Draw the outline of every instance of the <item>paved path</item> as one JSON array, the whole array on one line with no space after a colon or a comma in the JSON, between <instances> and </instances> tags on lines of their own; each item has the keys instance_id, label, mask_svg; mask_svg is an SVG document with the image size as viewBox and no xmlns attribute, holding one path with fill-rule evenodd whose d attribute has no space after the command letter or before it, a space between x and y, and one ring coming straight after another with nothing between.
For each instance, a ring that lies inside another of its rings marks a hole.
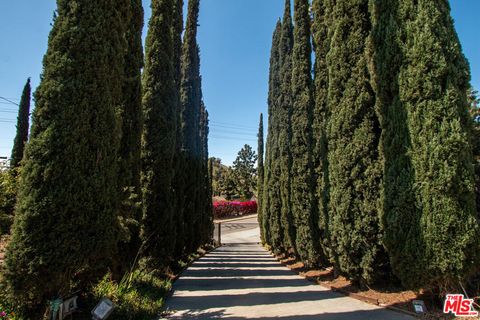
<instances>
[{"instance_id":1,"label":"paved path","mask_svg":"<svg viewBox=\"0 0 480 320\"><path fill-rule=\"evenodd\" d=\"M309 282L282 265L258 244L259 237L258 228L240 228L238 232L230 233L222 237L225 245L210 253L193 264L174 284L174 294L166 303L166 309L173 313L167 319L246 319L331 320L349 319L356 320L409 320L414 318L353 299Z\"/></svg>"}]
</instances>

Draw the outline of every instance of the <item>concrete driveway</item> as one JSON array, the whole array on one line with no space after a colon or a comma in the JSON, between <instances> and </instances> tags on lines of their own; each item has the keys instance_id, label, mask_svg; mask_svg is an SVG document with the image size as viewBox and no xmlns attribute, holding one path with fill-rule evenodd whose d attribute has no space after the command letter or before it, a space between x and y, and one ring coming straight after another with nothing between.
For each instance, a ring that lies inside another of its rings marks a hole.
<instances>
[{"instance_id":1,"label":"concrete driveway","mask_svg":"<svg viewBox=\"0 0 480 320\"><path fill-rule=\"evenodd\" d=\"M174 285L174 294L166 302L166 308L170 313L166 319L248 319L335 320L339 319L366 320L406 320L415 318L376 306L345 296L309 282L282 265L275 259L259 244L259 232L258 228L238 228L238 232L230 232L222 237L223 246L203 257L184 272Z\"/></svg>"}]
</instances>

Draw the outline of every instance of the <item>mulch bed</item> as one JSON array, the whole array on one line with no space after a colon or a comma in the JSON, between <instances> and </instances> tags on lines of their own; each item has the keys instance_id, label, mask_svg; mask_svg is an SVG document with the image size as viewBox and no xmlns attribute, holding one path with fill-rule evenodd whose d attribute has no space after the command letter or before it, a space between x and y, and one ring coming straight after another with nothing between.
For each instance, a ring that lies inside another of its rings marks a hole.
<instances>
[{"instance_id":1,"label":"mulch bed","mask_svg":"<svg viewBox=\"0 0 480 320\"><path fill-rule=\"evenodd\" d=\"M349 280L342 276L335 276L333 268L318 270L306 269L303 264L292 257L275 256L281 263L308 280L359 300L369 303L385 307L412 315L422 319L438 319L443 320L455 318L452 316L443 314L441 308L435 301L435 297L425 292L421 291L417 292L395 287L377 287L361 288L355 285ZM413 300L423 300L428 310L426 314L420 316L415 314L412 303Z\"/></svg>"}]
</instances>

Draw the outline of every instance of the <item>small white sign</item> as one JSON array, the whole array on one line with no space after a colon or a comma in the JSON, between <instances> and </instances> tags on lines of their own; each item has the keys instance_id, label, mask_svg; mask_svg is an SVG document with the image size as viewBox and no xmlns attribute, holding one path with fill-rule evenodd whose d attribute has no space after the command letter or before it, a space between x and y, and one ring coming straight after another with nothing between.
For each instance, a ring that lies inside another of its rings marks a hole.
<instances>
[{"instance_id":1,"label":"small white sign","mask_svg":"<svg viewBox=\"0 0 480 320\"><path fill-rule=\"evenodd\" d=\"M103 298L95 308L92 312L93 316L97 319L101 319L102 320L107 318L113 310L114 306L112 302L109 299Z\"/></svg>"}]
</instances>

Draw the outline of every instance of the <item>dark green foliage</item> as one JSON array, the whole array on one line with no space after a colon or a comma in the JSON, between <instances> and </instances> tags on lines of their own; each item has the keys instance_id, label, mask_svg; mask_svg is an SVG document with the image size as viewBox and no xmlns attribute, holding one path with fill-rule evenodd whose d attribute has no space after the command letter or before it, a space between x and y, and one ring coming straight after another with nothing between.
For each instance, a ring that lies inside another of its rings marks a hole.
<instances>
[{"instance_id":1,"label":"dark green foliage","mask_svg":"<svg viewBox=\"0 0 480 320\"><path fill-rule=\"evenodd\" d=\"M184 156L182 152L183 141L181 121L182 104L180 98L181 70L182 41L183 23L183 0L176 0L174 10L172 35L174 48L174 65L176 88L177 86L176 95L177 106L176 113L176 121L177 125L176 134L176 145L174 159L175 166L174 171L173 191L174 193L174 216L176 237L174 257L179 260L183 254L185 240L184 227L184 219L183 215L185 202L184 193Z\"/></svg>"},{"instance_id":2,"label":"dark green foliage","mask_svg":"<svg viewBox=\"0 0 480 320\"><path fill-rule=\"evenodd\" d=\"M399 2L379 0L371 7L373 27L369 49L371 82L376 94L376 109L382 131L379 149L379 154L383 162L380 209L382 213L382 223L384 231L384 237L383 242L388 251L390 261L394 272L398 274L397 268L398 264L413 270L420 260L422 247L419 241L420 226L418 220L418 210L415 205L415 191L413 185L413 168L408 154L411 144L407 121L407 111L399 95L399 86L398 77L404 58L401 49L402 45L400 41L404 38L405 30L399 19L411 19L406 16L400 18ZM413 4L407 0L404 5L408 3Z\"/></svg>"},{"instance_id":3,"label":"dark green foliage","mask_svg":"<svg viewBox=\"0 0 480 320\"><path fill-rule=\"evenodd\" d=\"M324 261L318 249L318 217L315 196L315 187L313 161L312 159L313 153L312 125L313 107L311 68L310 18L308 0L294 0L294 19L295 23L294 34L292 84L292 94L293 100L291 153L292 157L291 180L291 190L292 211L295 218L296 230L296 250L300 258L306 266L316 265Z\"/></svg>"},{"instance_id":4,"label":"dark green foliage","mask_svg":"<svg viewBox=\"0 0 480 320\"><path fill-rule=\"evenodd\" d=\"M142 147L142 177L143 199L143 215L142 236L146 244L146 255L156 259L155 263L162 264L166 263L173 253L175 242L172 195L173 159L175 150L177 102L175 98L177 90L175 81L174 68L173 38L170 33L173 20L173 0L153 0L152 5L152 11L146 43L146 54L145 69L143 75L143 101L144 125Z\"/></svg>"},{"instance_id":5,"label":"dark green foliage","mask_svg":"<svg viewBox=\"0 0 480 320\"><path fill-rule=\"evenodd\" d=\"M478 92L473 89L474 88L469 88L467 92L468 101L470 109L470 114L472 118L473 124L472 139L472 143L474 159L475 181L476 204L477 218L480 218L480 159L480 100L478 97Z\"/></svg>"},{"instance_id":6,"label":"dark green foliage","mask_svg":"<svg viewBox=\"0 0 480 320\"><path fill-rule=\"evenodd\" d=\"M10 233L10 228L13 222L15 204L18 185L18 168L14 168L4 171L0 170L0 236Z\"/></svg>"},{"instance_id":7,"label":"dark green foliage","mask_svg":"<svg viewBox=\"0 0 480 320\"><path fill-rule=\"evenodd\" d=\"M219 196L223 194L224 194L226 182L226 177L228 173L231 169L227 166L222 164L220 158L211 157L209 161L211 162L213 167L212 176L212 188L213 196Z\"/></svg>"},{"instance_id":8,"label":"dark green foliage","mask_svg":"<svg viewBox=\"0 0 480 320\"><path fill-rule=\"evenodd\" d=\"M122 193L120 208L120 215L125 231L125 237L119 245L122 258L117 262L121 265L120 272L121 275L134 259L140 247L140 242L141 198L140 178L141 168L141 162L142 106L141 71L143 64L143 49L142 40L143 18L143 9L141 0L131 0L129 9L124 19L126 26L126 34L127 48L125 58L125 65L123 89L123 100L120 110L120 114L122 121L119 155L120 160L119 169L119 187Z\"/></svg>"},{"instance_id":9,"label":"dark green foliage","mask_svg":"<svg viewBox=\"0 0 480 320\"><path fill-rule=\"evenodd\" d=\"M224 176L221 187L222 195L225 195L226 200L232 200L234 196L235 197L239 195L238 194L235 178L234 175L233 170L229 168L225 173Z\"/></svg>"},{"instance_id":10,"label":"dark green foliage","mask_svg":"<svg viewBox=\"0 0 480 320\"><path fill-rule=\"evenodd\" d=\"M280 204L279 183L278 179L279 175L275 161L278 157L277 138L277 125L276 118L277 102L280 90L280 67L279 50L282 22L278 20L273 36L270 59L269 83L268 104L268 132L266 145L265 168L264 186L263 205L261 221L261 226L263 241L277 251L281 251L282 243L281 235L280 210Z\"/></svg>"},{"instance_id":11,"label":"dark green foliage","mask_svg":"<svg viewBox=\"0 0 480 320\"><path fill-rule=\"evenodd\" d=\"M27 143L28 139L29 126L30 108L31 93L30 78L28 78L27 82L24 87L22 95L19 106L19 110L17 120L17 130L12 151L11 160L11 167L15 167L19 166L21 161L23 157L25 145Z\"/></svg>"},{"instance_id":12,"label":"dark green foliage","mask_svg":"<svg viewBox=\"0 0 480 320\"><path fill-rule=\"evenodd\" d=\"M475 211L474 182L471 147L469 139L471 121L467 112L468 107L466 94L469 84L469 67L462 53L458 38L455 32L448 2L444 0L428 0L417 3L412 1L390 2L379 1L377 5L377 32L374 40L378 63L384 57L392 57L392 68L378 68L379 79L385 79L387 71L394 73L398 80L390 87L379 85L377 89L381 98L379 105L386 131L382 141L385 155L384 212L385 244L388 249L393 270L407 287L415 288L434 285L446 289L457 286L458 281L465 278L478 262L479 229ZM398 39L389 46L383 43L385 36L380 25L384 21L390 21L387 39ZM393 131L400 128L401 135L396 137ZM407 142L400 149L398 140Z\"/></svg>"},{"instance_id":13,"label":"dark green foliage","mask_svg":"<svg viewBox=\"0 0 480 320\"><path fill-rule=\"evenodd\" d=\"M71 292L73 283L81 289L103 272L116 248L119 225L117 217L119 197L117 178L119 135L116 124L115 110L121 104L124 54L126 47L124 40L122 15L128 4L124 1L103 0L93 1L81 0L73 1L57 0L57 14L49 40L41 83L35 94L36 106L34 113L30 141L27 145L23 162L12 239L7 249L5 277L15 304L23 309L40 309L47 299ZM28 318L40 319L37 314Z\"/></svg>"},{"instance_id":14,"label":"dark green foliage","mask_svg":"<svg viewBox=\"0 0 480 320\"><path fill-rule=\"evenodd\" d=\"M261 112L260 116L259 127L258 136L257 134L258 140L258 147L257 151L258 155L257 170L257 188L256 192L257 196L257 213L258 221L260 226L262 225L263 207L262 208L263 202L264 176L264 136L263 119L263 115ZM262 236L263 238L263 233Z\"/></svg>"},{"instance_id":15,"label":"dark green foliage","mask_svg":"<svg viewBox=\"0 0 480 320\"><path fill-rule=\"evenodd\" d=\"M250 146L246 144L238 153L236 160L233 163L233 172L235 179L235 183L240 196L244 200L250 200L254 194L255 182L256 174L255 163L257 160L257 156L253 150Z\"/></svg>"},{"instance_id":16,"label":"dark green foliage","mask_svg":"<svg viewBox=\"0 0 480 320\"><path fill-rule=\"evenodd\" d=\"M198 196L198 206L199 222L198 230L199 228L198 246L205 244L210 240L213 233L213 210L211 186L211 182L209 172L208 149L208 136L209 132L208 121L208 113L202 101L200 113L200 124L199 128L201 161L200 166L200 190Z\"/></svg>"},{"instance_id":17,"label":"dark green foliage","mask_svg":"<svg viewBox=\"0 0 480 320\"><path fill-rule=\"evenodd\" d=\"M281 208L281 222L283 226L283 245L285 249L291 248L295 249L295 243L296 233L294 219L291 204L291 189L292 185L291 166L292 166L291 145L292 134L291 129L291 120L293 103L292 96L292 63L293 37L293 28L291 14L290 0L285 0L285 10L282 25L279 48L280 70L280 91L278 99L278 142L279 156L278 160L280 169L280 186Z\"/></svg>"},{"instance_id":18,"label":"dark green foliage","mask_svg":"<svg viewBox=\"0 0 480 320\"><path fill-rule=\"evenodd\" d=\"M381 160L378 154L380 131L379 121L375 112L375 99L368 70L368 57L366 53L366 43L371 31L368 0L350 1L337 1L333 11L334 26L334 35L331 41L330 52L327 59L330 79L328 101L330 112L328 132L328 148L330 195L329 214L329 229L331 246L334 253L335 265L341 273L348 275L353 280L367 283L371 283L381 276L387 260L382 245L382 237L379 218L380 209L379 205L381 178Z\"/></svg>"},{"instance_id":19,"label":"dark green foliage","mask_svg":"<svg viewBox=\"0 0 480 320\"><path fill-rule=\"evenodd\" d=\"M316 197L318 205L318 217L319 237L320 247L324 254L331 259L333 254L330 250L329 238L328 205L328 192L329 188L328 169L328 150L327 127L329 115L328 100L329 72L328 74L327 56L330 48L331 29L329 23L331 16L330 11L332 7L331 0L314 0L312 5L313 7L314 19L312 27L313 41L315 53L315 64L314 68L315 82L315 104L313 112L313 122L312 126L314 139L313 158L313 163L316 175Z\"/></svg>"},{"instance_id":20,"label":"dark green foliage","mask_svg":"<svg viewBox=\"0 0 480 320\"><path fill-rule=\"evenodd\" d=\"M181 123L183 144L184 168L183 167L184 197L185 201L184 208L184 224L185 244L187 252L194 252L197 248L197 237L200 230L198 230L199 214L197 211L199 203L198 200L200 190L200 166L202 159L199 150L199 133L200 111L202 100L199 51L196 39L198 24L199 4L199 0L189 0L187 22L183 41L181 71L181 87L180 91L182 108L181 113Z\"/></svg>"}]
</instances>

